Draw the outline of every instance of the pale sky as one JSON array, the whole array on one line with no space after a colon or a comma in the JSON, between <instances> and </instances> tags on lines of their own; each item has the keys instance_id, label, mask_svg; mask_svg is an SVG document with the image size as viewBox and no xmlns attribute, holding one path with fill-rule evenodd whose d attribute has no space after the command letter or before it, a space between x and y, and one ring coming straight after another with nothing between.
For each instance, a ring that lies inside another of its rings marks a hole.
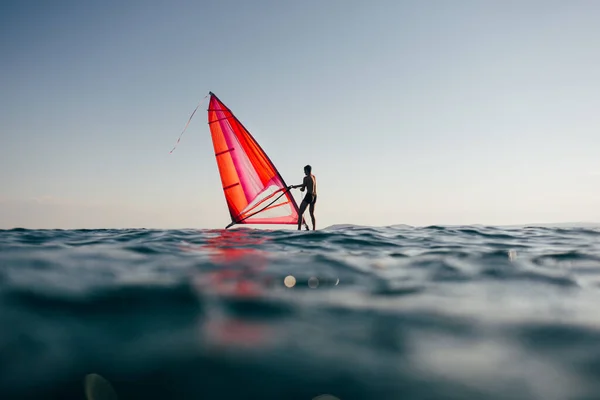
<instances>
[{"instance_id":1,"label":"pale sky","mask_svg":"<svg viewBox=\"0 0 600 400\"><path fill-rule=\"evenodd\" d=\"M341 0L269 1L12 1L0 3L0 228L222 228L230 222L211 144L204 101L173 154L168 154L196 105L211 90L228 105L264 148L288 184L301 184L304 164L311 164L319 185L317 221L320 228L335 224L387 225L496 224L600 220L600 1L460 1Z\"/></svg>"}]
</instances>

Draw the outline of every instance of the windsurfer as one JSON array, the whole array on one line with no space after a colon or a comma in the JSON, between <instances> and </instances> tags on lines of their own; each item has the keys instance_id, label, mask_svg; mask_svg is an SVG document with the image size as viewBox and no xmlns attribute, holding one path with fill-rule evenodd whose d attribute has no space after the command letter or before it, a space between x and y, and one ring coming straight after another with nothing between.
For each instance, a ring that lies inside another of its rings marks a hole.
<instances>
[{"instance_id":1,"label":"windsurfer","mask_svg":"<svg viewBox=\"0 0 600 400\"><path fill-rule=\"evenodd\" d=\"M314 231L316 226L316 221L314 213L316 201L317 201L317 187L316 178L311 172L312 168L309 164L304 167L305 176L303 179L303 183L299 185L294 185L290 188L298 188L302 191L306 190L307 192L300 205L298 220L298 230L300 230L304 212L305 212L307 207L309 207L309 211Z\"/></svg>"}]
</instances>

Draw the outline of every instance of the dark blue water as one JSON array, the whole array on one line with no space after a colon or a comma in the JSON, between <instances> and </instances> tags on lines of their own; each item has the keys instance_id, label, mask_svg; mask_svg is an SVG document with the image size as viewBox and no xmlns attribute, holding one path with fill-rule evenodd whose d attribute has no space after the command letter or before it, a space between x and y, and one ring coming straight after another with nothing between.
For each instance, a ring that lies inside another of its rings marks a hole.
<instances>
[{"instance_id":1,"label":"dark blue water","mask_svg":"<svg viewBox=\"0 0 600 400\"><path fill-rule=\"evenodd\" d=\"M177 230L0 230L0 399L85 399L84 377L95 372L108 381L120 399L312 399L325 393L344 399L600 399L600 229L584 228L405 227L369 228L346 226L311 232L236 229L227 231Z\"/></svg>"}]
</instances>

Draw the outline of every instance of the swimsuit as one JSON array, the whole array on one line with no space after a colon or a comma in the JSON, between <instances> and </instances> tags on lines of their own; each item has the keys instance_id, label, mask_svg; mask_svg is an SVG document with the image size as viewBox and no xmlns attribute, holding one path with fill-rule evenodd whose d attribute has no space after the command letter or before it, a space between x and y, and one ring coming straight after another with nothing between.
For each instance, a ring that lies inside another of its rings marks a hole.
<instances>
[{"instance_id":1,"label":"swimsuit","mask_svg":"<svg viewBox=\"0 0 600 400\"><path fill-rule=\"evenodd\" d=\"M315 193L314 195L311 193L307 193L304 198L303 201L305 201L308 205L313 204L315 204L317 199L317 195Z\"/></svg>"}]
</instances>

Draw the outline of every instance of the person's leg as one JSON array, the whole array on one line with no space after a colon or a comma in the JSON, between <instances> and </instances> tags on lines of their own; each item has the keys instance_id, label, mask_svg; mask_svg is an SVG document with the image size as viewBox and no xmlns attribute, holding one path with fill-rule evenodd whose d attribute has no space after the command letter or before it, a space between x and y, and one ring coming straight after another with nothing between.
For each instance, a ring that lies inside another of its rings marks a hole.
<instances>
[{"instance_id":1,"label":"person's leg","mask_svg":"<svg viewBox=\"0 0 600 400\"><path fill-rule=\"evenodd\" d=\"M301 227L303 219L303 213L305 212L307 205L306 201L303 200L301 203L298 218L298 230L301 230Z\"/></svg>"},{"instance_id":2,"label":"person's leg","mask_svg":"<svg viewBox=\"0 0 600 400\"><path fill-rule=\"evenodd\" d=\"M311 217L313 228L314 231L316 228L316 219L314 214L316 202L316 195L312 203L310 204L309 211Z\"/></svg>"}]
</instances>

